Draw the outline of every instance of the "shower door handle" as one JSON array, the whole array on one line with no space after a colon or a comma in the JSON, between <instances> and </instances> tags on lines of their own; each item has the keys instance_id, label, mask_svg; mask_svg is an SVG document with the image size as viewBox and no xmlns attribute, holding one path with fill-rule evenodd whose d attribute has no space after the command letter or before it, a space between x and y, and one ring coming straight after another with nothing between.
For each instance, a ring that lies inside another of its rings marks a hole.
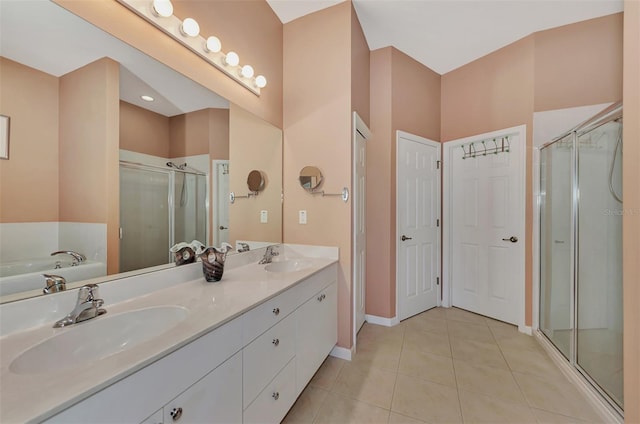
<instances>
[{"instance_id":1,"label":"shower door handle","mask_svg":"<svg viewBox=\"0 0 640 424\"><path fill-rule=\"evenodd\" d=\"M227 227L223 227L225 226L221 225L219 226L219 230L225 230L229 228Z\"/></svg>"},{"instance_id":2,"label":"shower door handle","mask_svg":"<svg viewBox=\"0 0 640 424\"><path fill-rule=\"evenodd\" d=\"M514 236L509 237L511 238L504 238L501 240L505 241L509 241L513 243L516 243L518 240L518 238Z\"/></svg>"}]
</instances>

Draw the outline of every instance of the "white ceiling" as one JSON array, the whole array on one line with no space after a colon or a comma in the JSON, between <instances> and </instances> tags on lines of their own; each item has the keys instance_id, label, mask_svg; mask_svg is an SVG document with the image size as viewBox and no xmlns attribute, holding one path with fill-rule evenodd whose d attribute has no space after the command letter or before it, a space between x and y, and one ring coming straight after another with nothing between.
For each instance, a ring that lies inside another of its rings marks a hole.
<instances>
[{"instance_id":1,"label":"white ceiling","mask_svg":"<svg viewBox=\"0 0 640 424\"><path fill-rule=\"evenodd\" d=\"M206 108L228 108L230 102L128 45L114 38L48 0L12 1L0 0L0 55L33 68L58 77L68 73L103 57L109 57L120 63L120 98L125 101L166 116L172 116ZM139 97L144 94L155 98L154 102L145 102Z\"/></svg>"},{"instance_id":2,"label":"white ceiling","mask_svg":"<svg viewBox=\"0 0 640 424\"><path fill-rule=\"evenodd\" d=\"M371 51L388 46L393 46L438 73L442 75L537 31L623 11L623 0L352 0ZM266 0L283 23L338 3L342 0Z\"/></svg>"}]
</instances>

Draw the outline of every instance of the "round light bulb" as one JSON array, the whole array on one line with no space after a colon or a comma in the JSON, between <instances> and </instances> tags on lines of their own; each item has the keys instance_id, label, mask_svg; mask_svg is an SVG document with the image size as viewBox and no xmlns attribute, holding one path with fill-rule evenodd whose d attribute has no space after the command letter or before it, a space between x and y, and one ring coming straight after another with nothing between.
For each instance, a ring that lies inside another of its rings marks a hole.
<instances>
[{"instance_id":1,"label":"round light bulb","mask_svg":"<svg viewBox=\"0 0 640 424\"><path fill-rule=\"evenodd\" d=\"M182 23L180 29L181 33L186 36L193 37L197 37L200 31L199 24L192 18L186 18Z\"/></svg>"},{"instance_id":2,"label":"round light bulb","mask_svg":"<svg viewBox=\"0 0 640 424\"><path fill-rule=\"evenodd\" d=\"M267 84L267 79L262 75L258 75L255 80L255 83L258 88L264 88Z\"/></svg>"},{"instance_id":3,"label":"round light bulb","mask_svg":"<svg viewBox=\"0 0 640 424\"><path fill-rule=\"evenodd\" d=\"M142 95L141 98L141 99L145 101L150 102L154 101L154 98L150 96L146 95Z\"/></svg>"},{"instance_id":4,"label":"round light bulb","mask_svg":"<svg viewBox=\"0 0 640 424\"><path fill-rule=\"evenodd\" d=\"M209 36L211 37L208 37L205 43L205 51L215 53L221 52L220 51L222 47L221 42L218 38L214 36Z\"/></svg>"},{"instance_id":5,"label":"round light bulb","mask_svg":"<svg viewBox=\"0 0 640 424\"><path fill-rule=\"evenodd\" d=\"M246 78L250 78L253 77L254 73L254 70L252 66L248 65L244 65L241 69L241 75Z\"/></svg>"},{"instance_id":6,"label":"round light bulb","mask_svg":"<svg viewBox=\"0 0 640 424\"><path fill-rule=\"evenodd\" d=\"M166 18L172 16L173 12L173 6L170 0L153 0L152 5L152 10L155 16Z\"/></svg>"},{"instance_id":7,"label":"round light bulb","mask_svg":"<svg viewBox=\"0 0 640 424\"><path fill-rule=\"evenodd\" d=\"M225 63L228 65L233 66L237 66L239 63L239 58L238 54L232 51L229 51L225 57Z\"/></svg>"}]
</instances>

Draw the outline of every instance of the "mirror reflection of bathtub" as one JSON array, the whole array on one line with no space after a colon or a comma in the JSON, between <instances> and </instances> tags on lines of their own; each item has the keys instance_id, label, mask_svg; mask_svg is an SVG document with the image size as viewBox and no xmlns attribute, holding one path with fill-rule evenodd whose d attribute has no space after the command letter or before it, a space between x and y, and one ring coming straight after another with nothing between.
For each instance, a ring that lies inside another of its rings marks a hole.
<instances>
[{"instance_id":1,"label":"mirror reflection of bathtub","mask_svg":"<svg viewBox=\"0 0 640 424\"><path fill-rule=\"evenodd\" d=\"M28 291L37 290L41 291L45 286L45 279L41 274L52 274L63 277L68 282L72 282L81 281L106 275L106 263L92 260L87 260L73 267L71 258L65 259L54 257L34 258L0 263L0 296L5 296Z\"/></svg>"}]
</instances>

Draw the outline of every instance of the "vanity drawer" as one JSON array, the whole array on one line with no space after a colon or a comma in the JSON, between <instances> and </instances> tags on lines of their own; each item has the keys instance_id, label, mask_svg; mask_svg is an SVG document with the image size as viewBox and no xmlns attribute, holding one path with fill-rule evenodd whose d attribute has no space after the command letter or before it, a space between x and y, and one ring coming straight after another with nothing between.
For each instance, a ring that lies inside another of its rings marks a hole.
<instances>
[{"instance_id":1,"label":"vanity drawer","mask_svg":"<svg viewBox=\"0 0 640 424\"><path fill-rule=\"evenodd\" d=\"M292 313L299 305L302 301L298 297L297 291L294 287L249 311L244 315L243 330L243 343L245 346L268 329Z\"/></svg>"},{"instance_id":2,"label":"vanity drawer","mask_svg":"<svg viewBox=\"0 0 640 424\"><path fill-rule=\"evenodd\" d=\"M243 408L247 407L274 377L295 355L295 331L296 327L295 314L290 314L279 323L267 331L243 349Z\"/></svg>"},{"instance_id":3,"label":"vanity drawer","mask_svg":"<svg viewBox=\"0 0 640 424\"><path fill-rule=\"evenodd\" d=\"M286 366L264 389L250 406L244 411L243 418L243 423L247 424L252 423L279 423L285 416L290 408L294 403L296 399L295 378L295 364L296 360L292 359Z\"/></svg>"}]
</instances>

